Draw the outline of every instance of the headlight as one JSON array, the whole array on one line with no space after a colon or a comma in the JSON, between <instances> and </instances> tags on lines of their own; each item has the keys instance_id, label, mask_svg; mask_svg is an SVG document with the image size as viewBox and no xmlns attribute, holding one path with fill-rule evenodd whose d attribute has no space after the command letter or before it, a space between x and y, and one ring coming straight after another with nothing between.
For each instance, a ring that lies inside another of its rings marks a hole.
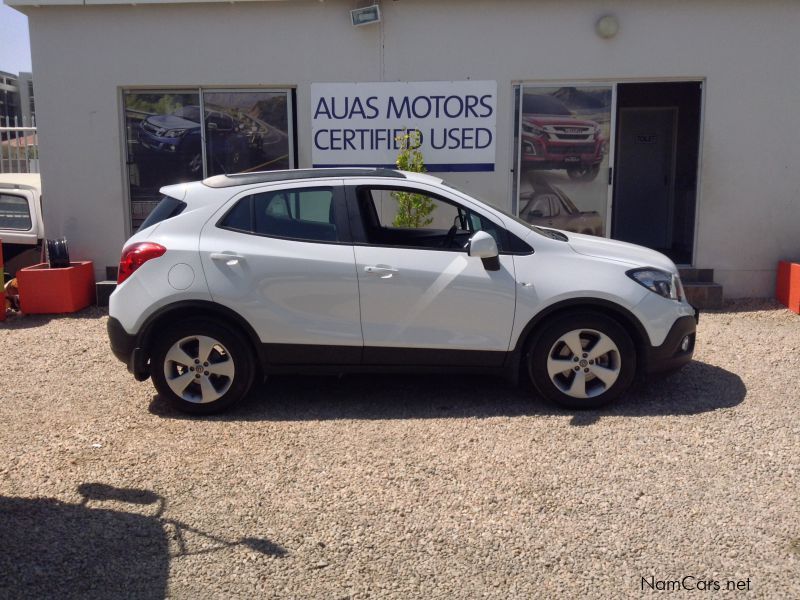
<instances>
[{"instance_id":1,"label":"headlight","mask_svg":"<svg viewBox=\"0 0 800 600\"><path fill-rule=\"evenodd\" d=\"M186 131L186 129L173 129L166 132L164 137L171 138L176 138L182 136Z\"/></svg>"},{"instance_id":2,"label":"headlight","mask_svg":"<svg viewBox=\"0 0 800 600\"><path fill-rule=\"evenodd\" d=\"M629 270L626 274L638 283L651 291L660 295L665 298L677 300L681 300L683 296L683 291L681 282L679 276L659 269L651 268Z\"/></svg>"},{"instance_id":3,"label":"headlight","mask_svg":"<svg viewBox=\"0 0 800 600\"><path fill-rule=\"evenodd\" d=\"M542 135L544 132L544 130L537 126L524 123L522 127L523 131L535 135Z\"/></svg>"}]
</instances>

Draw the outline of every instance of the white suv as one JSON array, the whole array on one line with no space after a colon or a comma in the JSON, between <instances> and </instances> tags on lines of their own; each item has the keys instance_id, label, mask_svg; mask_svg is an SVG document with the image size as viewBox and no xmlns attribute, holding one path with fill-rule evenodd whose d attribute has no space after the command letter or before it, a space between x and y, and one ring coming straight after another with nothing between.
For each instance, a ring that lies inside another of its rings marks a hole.
<instances>
[{"instance_id":1,"label":"white suv","mask_svg":"<svg viewBox=\"0 0 800 600\"><path fill-rule=\"evenodd\" d=\"M637 375L676 369L691 360L698 312L685 300L676 266L663 254L627 243L531 226L432 177L385 169L314 169L215 176L203 181L164 187L164 199L122 250L117 290L111 296L108 329L113 352L140 381L152 376L157 391L181 410L199 414L220 410L245 396L256 378L279 372L330 373L435 369L492 372L529 378L541 396L570 408L595 408L625 392Z\"/></svg>"}]
</instances>

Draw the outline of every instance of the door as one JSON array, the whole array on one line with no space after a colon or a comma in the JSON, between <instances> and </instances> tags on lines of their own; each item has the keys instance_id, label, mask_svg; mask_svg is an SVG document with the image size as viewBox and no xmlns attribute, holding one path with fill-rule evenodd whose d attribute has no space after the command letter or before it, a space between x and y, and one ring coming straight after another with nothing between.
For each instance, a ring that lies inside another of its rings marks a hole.
<instances>
[{"instance_id":1,"label":"door","mask_svg":"<svg viewBox=\"0 0 800 600\"><path fill-rule=\"evenodd\" d=\"M321 184L311 187L301 184L246 192L229 203L222 218L214 217L203 229L200 242L200 252L211 295L214 301L229 307L248 320L267 347L268 361L277 364L357 364L360 360L362 344L358 289L353 254L341 185Z\"/></svg>"},{"instance_id":2,"label":"door","mask_svg":"<svg viewBox=\"0 0 800 600\"><path fill-rule=\"evenodd\" d=\"M674 177L676 120L677 110L673 107L660 108L620 108L617 151L617 166L614 208L614 238L662 250L672 247L672 221L674 198Z\"/></svg>"},{"instance_id":3,"label":"door","mask_svg":"<svg viewBox=\"0 0 800 600\"><path fill-rule=\"evenodd\" d=\"M363 361L368 364L501 365L508 349L514 315L516 287L512 255L500 255L498 270L488 270L481 259L468 256L465 246L474 231L483 230L494 236L502 250L503 229L473 208L420 187L375 185L348 188L348 207L351 211L360 297L362 328L365 348Z\"/></svg>"}]
</instances>

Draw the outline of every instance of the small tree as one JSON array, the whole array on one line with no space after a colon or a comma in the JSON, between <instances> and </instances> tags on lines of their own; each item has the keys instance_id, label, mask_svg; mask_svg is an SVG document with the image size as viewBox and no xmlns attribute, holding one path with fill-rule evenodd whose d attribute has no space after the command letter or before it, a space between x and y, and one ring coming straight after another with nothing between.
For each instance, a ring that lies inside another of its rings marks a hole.
<instances>
[{"instance_id":1,"label":"small tree","mask_svg":"<svg viewBox=\"0 0 800 600\"><path fill-rule=\"evenodd\" d=\"M392 192L392 197L397 201L398 209L393 221L393 226L405 228L416 228L423 227L432 223L433 219L430 215L436 207L432 199L425 195L406 192ZM419 130L414 129L394 138L400 146L400 151L396 160L396 165L398 169L411 172L425 173L424 157L419 148L421 144L421 135Z\"/></svg>"}]
</instances>

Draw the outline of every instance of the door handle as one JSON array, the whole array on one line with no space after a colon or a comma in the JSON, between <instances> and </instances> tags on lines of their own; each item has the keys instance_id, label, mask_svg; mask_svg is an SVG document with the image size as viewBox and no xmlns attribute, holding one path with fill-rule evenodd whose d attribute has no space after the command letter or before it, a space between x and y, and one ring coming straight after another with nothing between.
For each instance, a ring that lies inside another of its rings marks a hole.
<instances>
[{"instance_id":1,"label":"door handle","mask_svg":"<svg viewBox=\"0 0 800 600\"><path fill-rule=\"evenodd\" d=\"M367 266L364 268L364 272L377 274L380 278L385 279L391 278L393 274L399 271L389 266L377 265L374 266Z\"/></svg>"},{"instance_id":2,"label":"door handle","mask_svg":"<svg viewBox=\"0 0 800 600\"><path fill-rule=\"evenodd\" d=\"M233 253L223 252L221 253L212 253L209 255L211 260L218 261L224 261L227 266L234 266L238 264L240 260L244 262L245 256Z\"/></svg>"}]
</instances>

